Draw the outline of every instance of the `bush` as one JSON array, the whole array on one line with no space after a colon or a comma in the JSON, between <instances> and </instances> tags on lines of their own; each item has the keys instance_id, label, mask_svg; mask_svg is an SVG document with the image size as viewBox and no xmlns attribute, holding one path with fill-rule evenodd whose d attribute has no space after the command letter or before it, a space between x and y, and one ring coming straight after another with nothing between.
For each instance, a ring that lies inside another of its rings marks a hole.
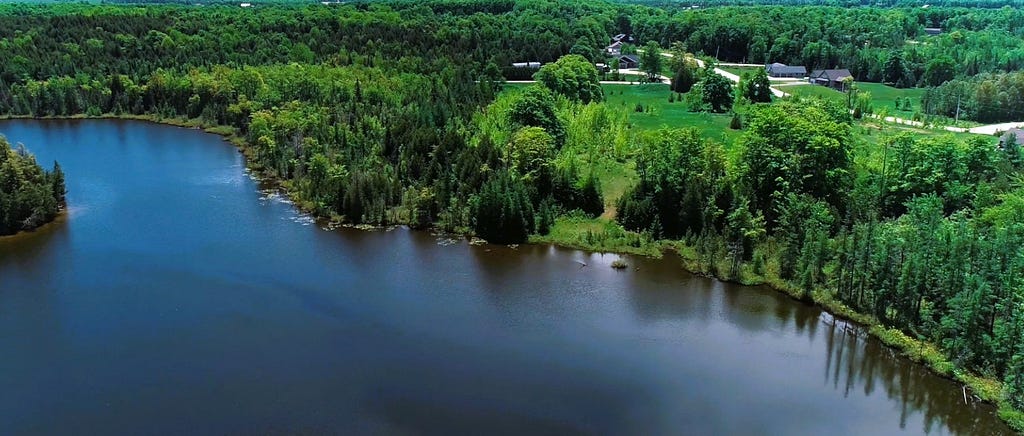
<instances>
[{"instance_id":1,"label":"bush","mask_svg":"<svg viewBox=\"0 0 1024 436\"><path fill-rule=\"evenodd\" d=\"M733 130L739 130L743 128L741 116L737 113L734 112L731 120L730 121L729 128Z\"/></svg>"}]
</instances>

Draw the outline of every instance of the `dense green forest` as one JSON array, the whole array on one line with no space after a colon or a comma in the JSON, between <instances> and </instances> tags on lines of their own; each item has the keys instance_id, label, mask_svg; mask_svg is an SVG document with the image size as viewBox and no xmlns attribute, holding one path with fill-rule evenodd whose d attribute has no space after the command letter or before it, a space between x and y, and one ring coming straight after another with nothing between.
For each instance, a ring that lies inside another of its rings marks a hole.
<instances>
[{"instance_id":1,"label":"dense green forest","mask_svg":"<svg viewBox=\"0 0 1024 436\"><path fill-rule=\"evenodd\" d=\"M175 6L0 5L0 116L136 116L208 126L235 137L257 170L280 181L301 206L327 218L357 224L405 224L474 234L499 244L546 240L590 247L637 251L675 246L694 269L744 282L768 282L806 298L852 310L869 321L933 344L942 352L921 357L939 372L971 381L968 369L990 381L971 385L978 395L1001 403L1004 417L1023 429L1024 385L1024 204L1019 144L996 145L993 137L935 136L919 130L886 136L850 113L854 102L791 98L772 102L762 75L746 77L739 86L684 59L687 52L728 61L781 62L813 68L848 67L859 81L885 82L900 87L930 86L918 106L932 113L953 115L987 121L1018 117L1020 70L1024 65L1024 13L1016 9L909 8L756 6L688 9L602 2L429 0L323 5L315 4ZM730 133L680 128L718 118L677 118L654 127L634 123L635 114L657 117L650 103L627 101L621 89L601 87L593 62L607 62L602 50L615 33L630 33L642 44L656 43L676 53L660 70L681 80L657 98L694 111L726 112ZM512 62L544 62L533 85L503 85ZM60 203L52 176L38 170L14 172L49 189L53 207ZM579 240L565 237L567 227L581 228ZM925 35L925 27L943 27L940 35Z\"/></svg>"},{"instance_id":2,"label":"dense green forest","mask_svg":"<svg viewBox=\"0 0 1024 436\"><path fill-rule=\"evenodd\" d=\"M22 145L13 150L6 139L0 136L0 236L13 234L21 231L34 229L52 220L64 206L65 190L64 175L59 165L55 162L52 171L47 172L38 164L33 156Z\"/></svg>"}]
</instances>

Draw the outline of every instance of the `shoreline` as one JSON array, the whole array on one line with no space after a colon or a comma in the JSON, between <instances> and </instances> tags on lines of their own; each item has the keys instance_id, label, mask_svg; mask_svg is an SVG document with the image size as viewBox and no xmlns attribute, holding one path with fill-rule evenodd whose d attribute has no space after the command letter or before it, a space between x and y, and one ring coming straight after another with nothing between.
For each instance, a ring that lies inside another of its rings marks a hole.
<instances>
[{"instance_id":1,"label":"shoreline","mask_svg":"<svg viewBox=\"0 0 1024 436\"><path fill-rule=\"evenodd\" d=\"M1002 381L981 376L955 367L948 357L934 344L909 337L900 330L886 327L870 316L856 312L832 297L827 289L818 289L805 292L767 274L761 275L747 271L745 263L740 269L739 277L723 277L715 273L713 264L702 264L700 260L689 254L695 248L680 241L653 241L650 247L610 246L597 247L549 236L531 237L526 243L537 245L552 245L589 252L661 258L667 251L673 251L682 260L680 267L689 273L747 286L767 286L799 302L817 307L834 317L856 324L867 333L912 362L922 365L936 375L961 384L965 390L965 394L996 407L997 416L1013 430L1024 434L1024 411L1014 410L1002 396ZM198 129L221 136L224 141L236 147L246 158L246 168L253 172L258 183L265 183L287 195L297 209L311 215L331 228L346 225L337 218L320 216L304 204L304 200L289 189L288 181L266 173L261 168L251 165L247 147L242 137L230 126L208 125L195 120L159 117L151 115L124 115L106 114L95 116L80 114L67 116L44 116L0 115L0 120L83 120L96 119L141 121L184 128ZM19 236L34 234L58 222L65 222L68 214L66 207L52 220L34 229L0 237L1 243ZM468 233L454 232L464 238L473 241ZM353 225L356 229L367 230L366 225Z\"/></svg>"},{"instance_id":2,"label":"shoreline","mask_svg":"<svg viewBox=\"0 0 1024 436\"><path fill-rule=\"evenodd\" d=\"M68 208L66 207L58 211L58 212L54 218L32 229L26 230L21 230L15 233L6 235L0 235L0 243L4 243L13 240L32 236L48 230L57 225L66 223L69 216Z\"/></svg>"}]
</instances>

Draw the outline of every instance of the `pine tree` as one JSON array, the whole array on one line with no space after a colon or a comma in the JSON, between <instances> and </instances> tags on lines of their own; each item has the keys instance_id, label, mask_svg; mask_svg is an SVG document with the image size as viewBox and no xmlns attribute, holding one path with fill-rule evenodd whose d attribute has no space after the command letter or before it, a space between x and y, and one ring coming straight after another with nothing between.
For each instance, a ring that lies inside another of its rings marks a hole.
<instances>
[{"instance_id":1,"label":"pine tree","mask_svg":"<svg viewBox=\"0 0 1024 436\"><path fill-rule=\"evenodd\" d=\"M51 187L52 194L58 205L63 208L66 203L66 195L65 176L59 163L55 161L51 175L52 180Z\"/></svg>"},{"instance_id":2,"label":"pine tree","mask_svg":"<svg viewBox=\"0 0 1024 436\"><path fill-rule=\"evenodd\" d=\"M581 191L581 197L580 208L590 216L595 217L601 215L604 211L604 204L601 193L598 179L592 174L585 178Z\"/></svg>"},{"instance_id":3,"label":"pine tree","mask_svg":"<svg viewBox=\"0 0 1024 436\"><path fill-rule=\"evenodd\" d=\"M742 129L742 120L739 114L735 112L734 111L732 118L731 118L729 127L733 130L738 130Z\"/></svg>"},{"instance_id":4,"label":"pine tree","mask_svg":"<svg viewBox=\"0 0 1024 436\"><path fill-rule=\"evenodd\" d=\"M552 225L552 215L550 198L541 202L537 227L537 233L541 235L546 235L550 233L550 229Z\"/></svg>"}]
</instances>

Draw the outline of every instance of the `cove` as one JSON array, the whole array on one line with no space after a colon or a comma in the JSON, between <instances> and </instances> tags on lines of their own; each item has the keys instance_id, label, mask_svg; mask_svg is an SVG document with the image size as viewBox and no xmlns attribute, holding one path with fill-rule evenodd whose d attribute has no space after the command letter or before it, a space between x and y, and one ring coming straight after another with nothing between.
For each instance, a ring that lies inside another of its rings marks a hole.
<instances>
[{"instance_id":1,"label":"cove","mask_svg":"<svg viewBox=\"0 0 1024 436\"><path fill-rule=\"evenodd\" d=\"M737 286L687 274L676 259L627 258L630 269L617 272L608 265L619 257L544 246L471 246L464 241L400 228L389 231L325 230L247 175L242 155L218 137L195 130L131 121L99 120L0 121L0 133L27 146L43 164L59 159L67 174L69 216L36 232L0 241L0 434L525 434L1011 434L989 405L965 403L959 386L903 359L854 327L767 288Z\"/></svg>"}]
</instances>

